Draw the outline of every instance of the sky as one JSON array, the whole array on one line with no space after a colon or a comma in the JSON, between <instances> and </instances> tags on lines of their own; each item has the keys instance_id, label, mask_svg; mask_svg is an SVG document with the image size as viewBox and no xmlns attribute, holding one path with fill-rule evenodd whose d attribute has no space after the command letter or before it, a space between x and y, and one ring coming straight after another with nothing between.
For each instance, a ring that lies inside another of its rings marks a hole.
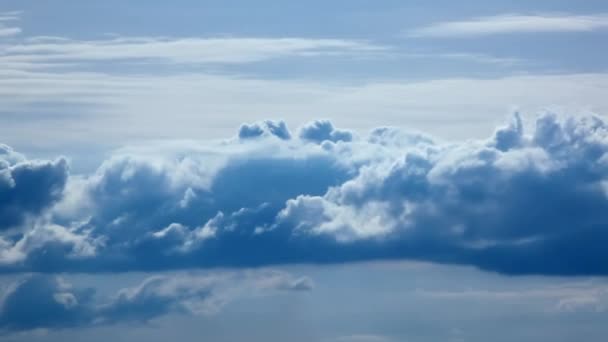
<instances>
[{"instance_id":1,"label":"sky","mask_svg":"<svg viewBox=\"0 0 608 342\"><path fill-rule=\"evenodd\" d=\"M608 333L608 129L608 4L604 1L256 1L57 1L3 0L0 4L0 341L296 341L340 342L603 341Z\"/></svg>"}]
</instances>

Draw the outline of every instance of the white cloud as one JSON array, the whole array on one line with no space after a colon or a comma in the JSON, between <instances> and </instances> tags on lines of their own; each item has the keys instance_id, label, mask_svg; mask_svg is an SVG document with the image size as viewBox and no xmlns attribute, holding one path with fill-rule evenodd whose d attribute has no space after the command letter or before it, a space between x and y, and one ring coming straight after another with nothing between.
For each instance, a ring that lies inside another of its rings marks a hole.
<instances>
[{"instance_id":1,"label":"white cloud","mask_svg":"<svg viewBox=\"0 0 608 342\"><path fill-rule=\"evenodd\" d=\"M12 12L0 12L0 38L4 37L13 36L21 33L21 28L12 26L8 26L3 23L8 22L15 21L19 20L20 16L20 12L14 11Z\"/></svg>"},{"instance_id":2,"label":"white cloud","mask_svg":"<svg viewBox=\"0 0 608 342\"><path fill-rule=\"evenodd\" d=\"M604 14L590 15L530 15L505 14L501 15L482 17L459 21L450 21L434 23L428 26L415 29L407 34L412 37L471 37L510 33L539 32L588 32L608 28L608 15Z\"/></svg>"},{"instance_id":3,"label":"white cloud","mask_svg":"<svg viewBox=\"0 0 608 342\"><path fill-rule=\"evenodd\" d=\"M0 37L11 36L19 34L21 31L21 29L17 27L8 27L1 25L0 26Z\"/></svg>"},{"instance_id":4,"label":"white cloud","mask_svg":"<svg viewBox=\"0 0 608 342\"><path fill-rule=\"evenodd\" d=\"M19 20L22 13L21 11L9 11L7 12L0 12L0 21L8 21Z\"/></svg>"},{"instance_id":5,"label":"white cloud","mask_svg":"<svg viewBox=\"0 0 608 342\"><path fill-rule=\"evenodd\" d=\"M134 60L164 61L173 63L226 64L251 63L275 58L299 56L312 56L373 53L385 51L386 47L376 46L364 41L333 39L285 38L202 38L198 37L186 38L154 37L121 37L103 40L75 40L58 37L34 37L14 45L4 46L0 51L0 60L6 63L69 62L76 63L89 61Z\"/></svg>"}]
</instances>

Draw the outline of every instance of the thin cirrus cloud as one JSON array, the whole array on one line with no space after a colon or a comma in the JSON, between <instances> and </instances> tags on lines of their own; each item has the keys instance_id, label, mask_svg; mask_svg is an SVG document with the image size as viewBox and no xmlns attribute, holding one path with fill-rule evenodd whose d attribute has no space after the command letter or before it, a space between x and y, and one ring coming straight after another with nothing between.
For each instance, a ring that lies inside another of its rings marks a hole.
<instances>
[{"instance_id":1,"label":"thin cirrus cloud","mask_svg":"<svg viewBox=\"0 0 608 342\"><path fill-rule=\"evenodd\" d=\"M116 36L104 39L84 40L76 40L66 37L44 36L34 36L24 38L5 45L0 50L0 62L5 66L0 69L23 68L37 68L61 65L70 66L81 63L111 61L131 62L136 61L172 63L177 64L236 64L256 62L285 57L304 57L350 55L355 54L359 55L383 53L389 48L361 40L352 40L325 38L321 39L294 37L143 37ZM21 33L21 28L4 25L4 22L19 21L21 12L0 12L0 36L11 36Z\"/></svg>"},{"instance_id":2,"label":"thin cirrus cloud","mask_svg":"<svg viewBox=\"0 0 608 342\"><path fill-rule=\"evenodd\" d=\"M555 32L589 32L608 28L608 15L603 14L593 15L530 15L504 14L492 16L474 18L466 20L440 22L411 30L406 34L410 37L449 38L457 38L476 37L493 35L514 33Z\"/></svg>"},{"instance_id":3,"label":"thin cirrus cloud","mask_svg":"<svg viewBox=\"0 0 608 342\"><path fill-rule=\"evenodd\" d=\"M8 37L20 34L22 31L20 27L13 26L5 23L10 23L19 20L21 12L14 11L12 12L0 12L0 38L4 37Z\"/></svg>"},{"instance_id":4,"label":"thin cirrus cloud","mask_svg":"<svg viewBox=\"0 0 608 342\"><path fill-rule=\"evenodd\" d=\"M597 284L590 281L578 282L534 288L529 288L513 290L498 289L492 290L466 289L468 290L432 290L416 289L417 295L432 298L443 301L448 300L456 301L460 300L465 301L503 301L511 303L527 303L531 300L542 300L546 301L547 309L553 312L605 312L608 308L608 287L604 284Z\"/></svg>"},{"instance_id":5,"label":"thin cirrus cloud","mask_svg":"<svg viewBox=\"0 0 608 342\"><path fill-rule=\"evenodd\" d=\"M12 36L21 33L21 29L17 27L8 27L1 24L0 25L0 37Z\"/></svg>"},{"instance_id":6,"label":"thin cirrus cloud","mask_svg":"<svg viewBox=\"0 0 608 342\"><path fill-rule=\"evenodd\" d=\"M36 67L45 62L49 63L107 61L127 61L131 60L160 61L174 63L222 63L231 64L248 63L283 57L298 56L315 56L349 54L380 53L387 48L364 41L337 39L319 39L292 37L271 38L257 37L248 38L238 37L128 37L116 36L105 39L87 40L76 40L65 37L45 36L32 36L1 47L0 58L3 64ZM21 32L21 28L5 26L4 22L19 21L22 12L14 11L0 13L0 37L15 35Z\"/></svg>"},{"instance_id":7,"label":"thin cirrus cloud","mask_svg":"<svg viewBox=\"0 0 608 342\"><path fill-rule=\"evenodd\" d=\"M139 146L118 151L91 174L71 178L62 158L44 162L17 157L7 148L2 156L1 212L24 211L0 223L0 272L107 272L152 271L217 267L237 268L300 263L324 264L374 260L417 260L448 264L463 264L505 274L580 275L608 275L605 244L608 238L608 125L598 116L565 117L548 114L538 118L528 132L518 114L487 139L448 144L435 142L430 137L381 126L363 137L325 121L312 122L292 133L282 121L267 121L242 125L236 136L220 143L186 142L174 145ZM32 187L18 174L23 168L30 179L45 179L44 186ZM35 212L24 199L41 198ZM43 195L52 189L61 189L61 197Z\"/></svg>"},{"instance_id":8,"label":"thin cirrus cloud","mask_svg":"<svg viewBox=\"0 0 608 342\"><path fill-rule=\"evenodd\" d=\"M0 59L7 63L73 62L146 60L151 61L162 61L176 63L219 64L217 63L234 64L256 62L275 58L300 56L307 57L337 55L382 53L388 48L361 41L334 39L280 38L202 38L198 37L186 38L156 37L120 37L102 40L75 40L59 37L32 37L20 43L3 48Z\"/></svg>"}]
</instances>

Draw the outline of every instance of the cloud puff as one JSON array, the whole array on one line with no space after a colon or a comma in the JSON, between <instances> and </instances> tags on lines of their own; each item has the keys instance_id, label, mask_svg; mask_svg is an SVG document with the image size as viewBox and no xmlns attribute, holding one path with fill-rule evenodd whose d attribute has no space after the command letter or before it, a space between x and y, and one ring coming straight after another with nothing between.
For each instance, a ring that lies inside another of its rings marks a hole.
<instances>
[{"instance_id":1,"label":"cloud puff","mask_svg":"<svg viewBox=\"0 0 608 342\"><path fill-rule=\"evenodd\" d=\"M292 137L284 123L268 121L242 126L236 139L201 146L197 143L183 145L143 147L123 150L105 162L95 174L70 181L65 199L55 207L46 224L40 222L23 236L6 237L0 248L1 271L78 271L82 272L178 269L204 267L242 267L292 263L324 263L382 259L409 259L469 265L506 274L546 274L577 275L608 274L604 245L608 240L608 127L598 116L561 118L550 114L539 117L535 125L526 131L518 114L486 140L441 144L421 134L411 134L395 128L377 128L363 139L336 129L327 121L317 121L301 127L298 137Z\"/></svg>"},{"instance_id":2,"label":"cloud puff","mask_svg":"<svg viewBox=\"0 0 608 342\"><path fill-rule=\"evenodd\" d=\"M352 132L345 130L341 130L334 128L333 124L328 120L317 120L303 126L300 131L299 135L301 139L321 143L324 141L333 141L331 142L343 141L347 142L352 141L353 137Z\"/></svg>"},{"instance_id":3,"label":"cloud puff","mask_svg":"<svg viewBox=\"0 0 608 342\"><path fill-rule=\"evenodd\" d=\"M171 313L186 314L213 314L228 302L236 297L285 291L308 291L312 289L312 281L306 277L295 277L287 273L269 270L199 275L176 274L169 276L153 276L145 279L138 285L120 290L115 294L105 299L97 298L94 288L76 288L61 278L47 275L36 275L28 276L12 285L4 294L0 311L0 329L5 331L28 330L43 328L63 328L81 326L103 325L130 322L145 322Z\"/></svg>"},{"instance_id":4,"label":"cloud puff","mask_svg":"<svg viewBox=\"0 0 608 342\"><path fill-rule=\"evenodd\" d=\"M243 124L240 128L237 136L241 139L247 139L256 138L264 136L274 136L280 139L287 140L291 138L291 134L288 129L284 121L277 121L268 120L259 123L247 124Z\"/></svg>"},{"instance_id":5,"label":"cloud puff","mask_svg":"<svg viewBox=\"0 0 608 342\"><path fill-rule=\"evenodd\" d=\"M46 209L58 201L61 197L68 178L68 166L66 160L61 158L54 161L44 161L28 160L5 145L0 145L0 231L19 226L29 217L39 215Z\"/></svg>"}]
</instances>

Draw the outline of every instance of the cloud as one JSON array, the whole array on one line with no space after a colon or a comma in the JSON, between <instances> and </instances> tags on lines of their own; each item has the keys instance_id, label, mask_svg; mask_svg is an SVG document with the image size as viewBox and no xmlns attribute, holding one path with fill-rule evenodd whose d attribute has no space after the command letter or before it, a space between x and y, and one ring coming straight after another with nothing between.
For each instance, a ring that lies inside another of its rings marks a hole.
<instances>
[{"instance_id":1,"label":"cloud","mask_svg":"<svg viewBox=\"0 0 608 342\"><path fill-rule=\"evenodd\" d=\"M9 22L16 21L20 19L20 12L12 11L14 12L0 12L0 38L13 36L21 33L21 28L12 26L7 26L4 22Z\"/></svg>"},{"instance_id":2,"label":"cloud","mask_svg":"<svg viewBox=\"0 0 608 342\"><path fill-rule=\"evenodd\" d=\"M608 28L608 15L603 14L589 15L570 15L566 14L560 15L530 15L505 14L458 21L439 22L428 26L415 29L409 32L407 36L414 37L447 38L461 38L486 36L499 34L539 32L589 32Z\"/></svg>"},{"instance_id":3,"label":"cloud","mask_svg":"<svg viewBox=\"0 0 608 342\"><path fill-rule=\"evenodd\" d=\"M87 322L91 314L91 300L93 293L92 289L74 289L59 279L48 276L34 275L18 282L4 294L0 316L0 327L7 330L29 330L42 327L49 328L80 325Z\"/></svg>"},{"instance_id":4,"label":"cloud","mask_svg":"<svg viewBox=\"0 0 608 342\"><path fill-rule=\"evenodd\" d=\"M7 27L1 24L0 25L0 37L4 37L16 35L20 33L21 33L21 29L17 27Z\"/></svg>"},{"instance_id":5,"label":"cloud","mask_svg":"<svg viewBox=\"0 0 608 342\"><path fill-rule=\"evenodd\" d=\"M0 251L2 272L113 272L222 267L245 267L297 263L330 263L385 259L404 259L468 265L504 274L608 275L603 246L608 238L608 125L598 116L559 117L550 113L539 117L533 127L525 127L518 113L504 126L498 127L488 139L439 144L425 135L387 127L373 129L367 137L351 136L351 140L332 138L333 132L344 132L323 121L303 125L297 138L292 136L284 123L272 121L243 125L234 138L218 142L139 146L118 151L93 174L69 181L64 199L22 235L4 236Z\"/></svg>"},{"instance_id":6,"label":"cloud","mask_svg":"<svg viewBox=\"0 0 608 342\"><path fill-rule=\"evenodd\" d=\"M98 298L94 288L76 288L61 278L48 275L37 275L27 276L13 284L4 294L0 311L0 330L14 331L92 326L134 322L144 323L171 313L194 315L214 314L230 301L240 296L250 296L263 295L281 292L308 291L312 289L312 281L306 277L297 278L287 273L268 270L234 273L229 272L206 275L194 275L182 274L154 276L145 279L138 285L122 289L107 298Z\"/></svg>"},{"instance_id":7,"label":"cloud","mask_svg":"<svg viewBox=\"0 0 608 342\"><path fill-rule=\"evenodd\" d=\"M272 135L280 139L287 140L291 138L291 134L288 129L284 121L277 121L267 120L260 123L255 123L250 125L246 124L241 125L237 136L241 139L245 139L258 138L264 136Z\"/></svg>"},{"instance_id":8,"label":"cloud","mask_svg":"<svg viewBox=\"0 0 608 342\"><path fill-rule=\"evenodd\" d=\"M469 302L473 300L480 301L503 301L507 302L511 305L516 304L528 304L532 301L537 300L545 301L549 311L556 313L587 312L605 312L608 308L608 286L589 281L585 282L566 283L559 285L554 285L535 288L527 288L515 290L492 290L470 289L462 291L449 290L451 291L423 290L419 289L415 292L419 295L438 299L442 301L449 300L463 300Z\"/></svg>"},{"instance_id":9,"label":"cloud","mask_svg":"<svg viewBox=\"0 0 608 342\"><path fill-rule=\"evenodd\" d=\"M14 21L19 20L22 13L21 11L8 11L6 12L0 12L0 21Z\"/></svg>"},{"instance_id":10,"label":"cloud","mask_svg":"<svg viewBox=\"0 0 608 342\"><path fill-rule=\"evenodd\" d=\"M105 61L189 64L237 64L258 62L276 58L295 57L307 57L375 53L382 53L387 48L362 41L331 39L288 38L209 38L197 37L183 38L161 37L119 37L102 40L75 40L62 37L31 37L18 44L6 46L0 54L0 60L6 63L30 63L34 66L38 63L61 63L73 64Z\"/></svg>"},{"instance_id":11,"label":"cloud","mask_svg":"<svg viewBox=\"0 0 608 342\"><path fill-rule=\"evenodd\" d=\"M370 168L338 187L332 189L324 196L301 196L289 202L278 218L301 230L324 236L332 236L344 242L352 240L351 246L363 241L362 251L369 253L370 245L384 249L384 255L453 263L469 263L485 269L507 273L584 274L604 274L607 270L602 263L601 241L605 240L608 217L604 213L608 204L605 188L607 128L603 121L595 117L560 121L554 116L548 115L539 118L531 138L524 136L518 117L510 126L499 129L494 137L484 144L465 143L443 148L429 148L425 151L405 153L405 157L388 166ZM573 241L581 244L574 248ZM370 241L370 236L379 239Z\"/></svg>"},{"instance_id":12,"label":"cloud","mask_svg":"<svg viewBox=\"0 0 608 342\"><path fill-rule=\"evenodd\" d=\"M52 161L46 161L28 160L5 145L0 145L0 230L15 228L24 223L29 217L39 215L60 199L68 178L68 168L67 161L62 158Z\"/></svg>"},{"instance_id":13,"label":"cloud","mask_svg":"<svg viewBox=\"0 0 608 342\"><path fill-rule=\"evenodd\" d=\"M353 133L349 131L345 130L341 130L334 128L333 124L328 120L316 120L304 126L300 129L299 136L301 139L315 142L320 143L324 141L329 141L334 142L343 141L347 142L352 141L353 137Z\"/></svg>"}]
</instances>

